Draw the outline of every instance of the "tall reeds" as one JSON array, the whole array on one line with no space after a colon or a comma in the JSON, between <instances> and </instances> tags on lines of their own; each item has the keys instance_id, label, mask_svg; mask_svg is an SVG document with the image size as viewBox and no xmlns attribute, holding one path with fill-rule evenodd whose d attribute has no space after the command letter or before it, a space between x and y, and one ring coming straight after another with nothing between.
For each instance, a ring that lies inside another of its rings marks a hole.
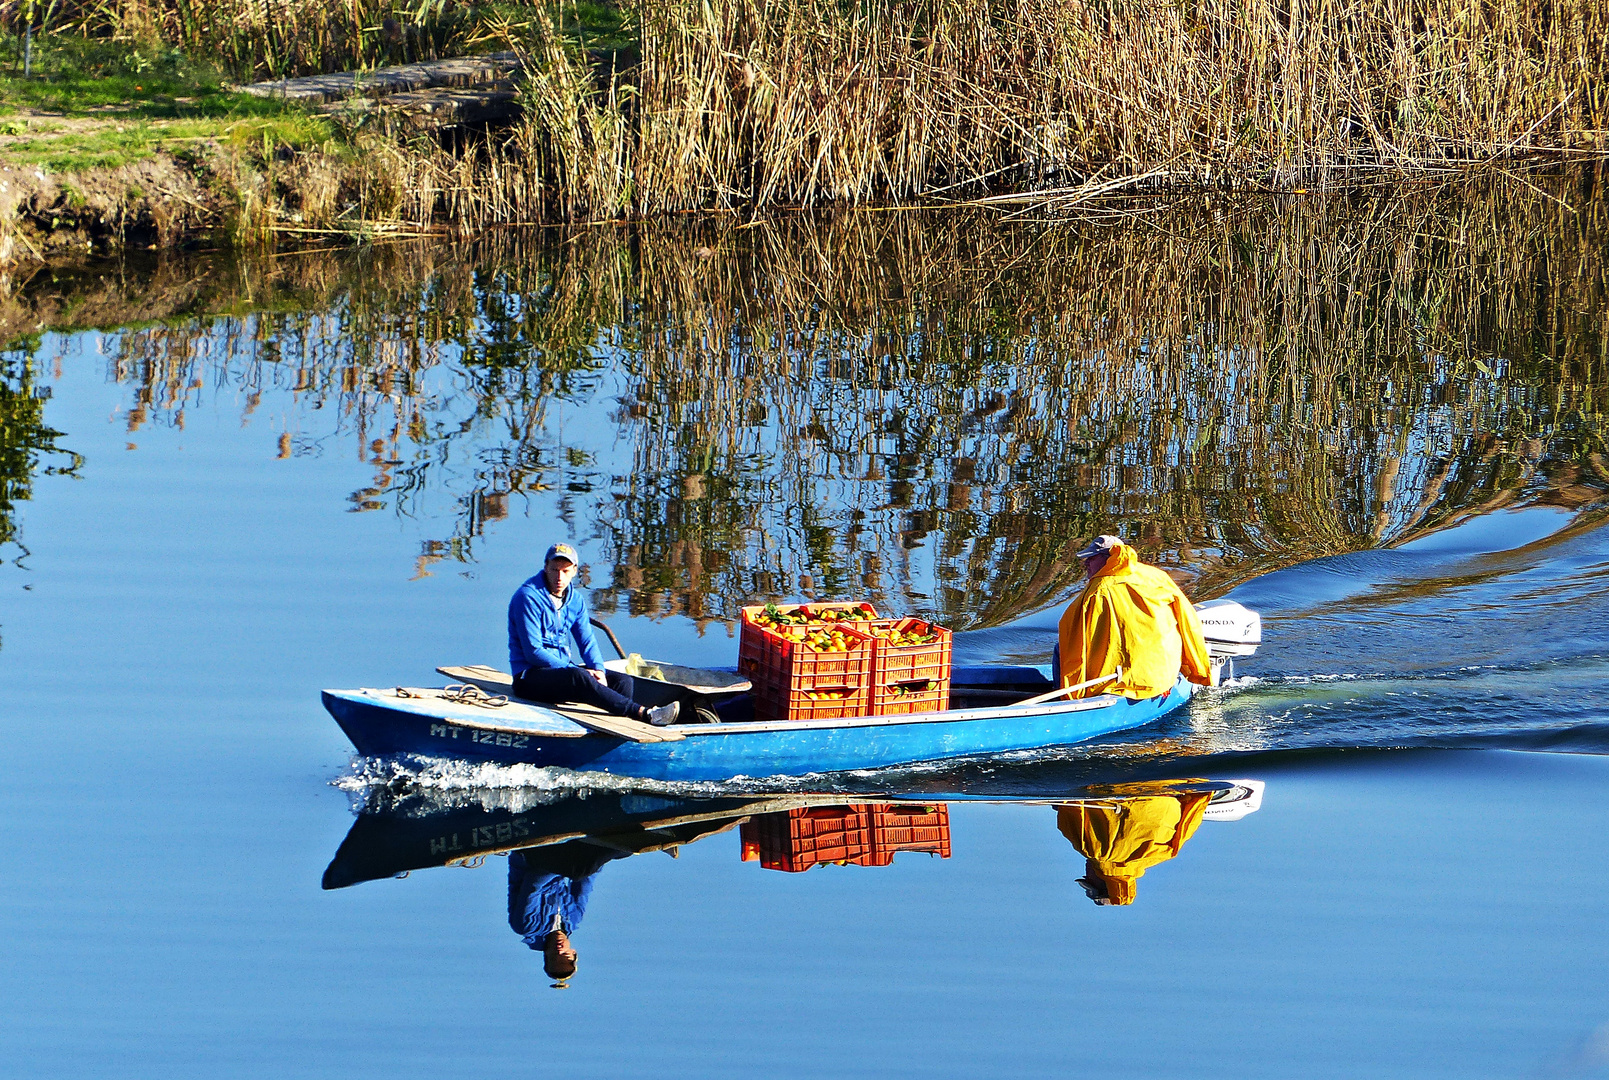
<instances>
[{"instance_id":1,"label":"tall reeds","mask_svg":"<svg viewBox=\"0 0 1609 1080\"><path fill-rule=\"evenodd\" d=\"M549 54L528 91L533 129L519 145L546 138L564 170L542 174L545 217L644 215L691 209L895 202L925 197L949 200L999 190L1068 193L1094 181L1143 176L1154 185L1289 188L1353 183L1374 170L1421 172L1514 156L1609 153L1609 9L1595 0L944 0L832 3L817 0L738 0L722 4L637 0L642 60L629 72L594 81L592 57ZM568 127L582 117L605 137L568 138Z\"/></svg>"},{"instance_id":2,"label":"tall reeds","mask_svg":"<svg viewBox=\"0 0 1609 1080\"><path fill-rule=\"evenodd\" d=\"M414 147L403 172L419 197L398 200L412 225L429 215L468 230L491 224L647 217L683 211L960 201L1005 193L1056 209L1120 187L1341 188L1380 173L1419 175L1518 157L1585 157L1609 155L1609 7L1599 0L892 0L622 0L639 40L623 53L590 53L556 28L566 9L561 2L483 8L440 0L86 0L63 7L58 21L88 33L152 38L228 64L243 79L374 65L512 45L526 56L523 124L454 153ZM310 225L290 192L264 191L251 208L264 228L278 222L275 198ZM338 204L350 222L352 197Z\"/></svg>"}]
</instances>

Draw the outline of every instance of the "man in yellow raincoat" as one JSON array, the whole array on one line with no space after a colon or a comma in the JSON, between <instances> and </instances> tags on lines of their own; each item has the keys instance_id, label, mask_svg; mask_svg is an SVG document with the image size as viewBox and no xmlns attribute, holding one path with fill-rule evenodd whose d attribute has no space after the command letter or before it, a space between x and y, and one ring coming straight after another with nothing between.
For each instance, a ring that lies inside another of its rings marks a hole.
<instances>
[{"instance_id":1,"label":"man in yellow raincoat","mask_svg":"<svg viewBox=\"0 0 1609 1080\"><path fill-rule=\"evenodd\" d=\"M1209 792L1167 791L1169 785L1138 783L1112 786L1113 798L1057 806L1058 829L1086 859L1086 874L1078 883L1098 906L1133 904L1139 878L1150 868L1175 857L1200 824L1212 796Z\"/></svg>"},{"instance_id":2,"label":"man in yellow raincoat","mask_svg":"<svg viewBox=\"0 0 1609 1080\"><path fill-rule=\"evenodd\" d=\"M1078 553L1089 581L1078 599L1070 605L1059 622L1058 661L1062 686L1078 685L1122 669L1122 679L1073 692L1071 698L1117 692L1135 700L1169 694L1181 672L1192 682L1204 686L1214 685L1213 670L1196 610L1169 576L1160 569L1141 563L1133 549L1116 537L1103 534Z\"/></svg>"}]
</instances>

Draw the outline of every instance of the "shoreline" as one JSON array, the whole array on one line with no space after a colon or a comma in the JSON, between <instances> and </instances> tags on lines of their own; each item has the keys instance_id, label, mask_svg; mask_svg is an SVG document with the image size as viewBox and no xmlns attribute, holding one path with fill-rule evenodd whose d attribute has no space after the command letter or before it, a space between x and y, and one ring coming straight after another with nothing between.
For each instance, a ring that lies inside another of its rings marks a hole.
<instances>
[{"instance_id":1,"label":"shoreline","mask_svg":"<svg viewBox=\"0 0 1609 1080\"><path fill-rule=\"evenodd\" d=\"M1444 166L1370 167L1280 184L1249 177L1193 182L1157 170L1062 187L997 191L976 198L944 199L941 195L883 202L804 205L710 206L594 220L470 220L442 205L454 195L432 182L389 192L390 212L351 215L375 186L375 170L324 148L284 153L269 166L220 140L193 140L180 151L157 150L141 160L59 174L38 166L0 165L0 273L80 257L113 257L137 250L296 248L317 237L339 245L433 236L469 241L494 229L643 224L695 218L730 221L736 216L750 223L802 213L963 211L983 208L1007 216L1040 215L1036 220L1121 218L1164 208L1180 199L1282 196L1350 197L1359 193L1475 183L1492 174L1547 173L1604 162L1609 153L1548 151ZM392 161L402 160L402 174L440 172L440 152L421 154L393 146ZM313 185L358 193L343 209L314 205Z\"/></svg>"}]
</instances>

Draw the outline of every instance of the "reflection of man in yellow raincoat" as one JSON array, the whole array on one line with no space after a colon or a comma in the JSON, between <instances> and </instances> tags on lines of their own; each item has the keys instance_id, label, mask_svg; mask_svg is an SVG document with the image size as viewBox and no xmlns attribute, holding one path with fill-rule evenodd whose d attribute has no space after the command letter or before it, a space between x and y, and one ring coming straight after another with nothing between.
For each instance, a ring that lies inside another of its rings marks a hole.
<instances>
[{"instance_id":1,"label":"reflection of man in yellow raincoat","mask_svg":"<svg viewBox=\"0 0 1609 1080\"><path fill-rule=\"evenodd\" d=\"M1058 648L1061 686L1077 685L1123 668L1121 681L1093 686L1069 695L1075 697L1114 692L1137 700L1170 693L1181 670L1191 682L1213 686L1212 667L1196 610L1168 575L1158 568L1140 563L1134 550L1115 536L1099 536L1079 553L1089 578L1086 588L1060 619Z\"/></svg>"},{"instance_id":2,"label":"reflection of man in yellow raincoat","mask_svg":"<svg viewBox=\"0 0 1609 1080\"><path fill-rule=\"evenodd\" d=\"M1126 905L1134 902L1138 879L1147 869L1173 858L1196 830L1212 797L1209 792L1168 792L1168 784L1131 784L1112 787L1114 798L1057 806L1058 829L1086 859L1086 875L1078 881L1097 905Z\"/></svg>"}]
</instances>

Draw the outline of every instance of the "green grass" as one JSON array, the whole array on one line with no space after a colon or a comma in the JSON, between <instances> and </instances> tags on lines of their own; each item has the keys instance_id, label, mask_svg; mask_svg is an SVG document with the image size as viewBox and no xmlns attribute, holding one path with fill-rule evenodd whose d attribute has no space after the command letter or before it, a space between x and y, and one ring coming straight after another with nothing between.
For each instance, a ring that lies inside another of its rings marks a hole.
<instances>
[{"instance_id":1,"label":"green grass","mask_svg":"<svg viewBox=\"0 0 1609 1080\"><path fill-rule=\"evenodd\" d=\"M288 111L284 103L231 91L221 71L194 61L176 49L66 36L46 36L35 40L33 79L23 79L21 46L13 36L0 38L0 100L14 112L18 106L54 112L67 116L102 117L112 114L129 119L173 119L199 117L274 116Z\"/></svg>"},{"instance_id":2,"label":"green grass","mask_svg":"<svg viewBox=\"0 0 1609 1080\"><path fill-rule=\"evenodd\" d=\"M31 122L26 130L36 136L0 141L0 163L43 167L48 172L61 174L116 167L149 157L160 152L179 153L195 143L215 140L250 149L262 149L265 156L283 146L300 148L328 142L335 136L332 127L323 118L303 115L265 118L207 118L157 123L138 121L125 125L111 123L88 130L54 130L48 121ZM14 133L17 122L0 123L0 134Z\"/></svg>"},{"instance_id":3,"label":"green grass","mask_svg":"<svg viewBox=\"0 0 1609 1080\"><path fill-rule=\"evenodd\" d=\"M233 91L229 74L217 63L203 62L170 43L138 43L55 32L34 38L32 78L23 78L22 42L14 35L0 34L0 164L41 167L56 175L117 167L162 153L183 153L187 146L213 139L267 155L284 146L299 148L342 141L336 126L323 116L296 105ZM541 6L566 41L595 52L633 54L638 46L637 29L630 16L612 4L595 0L564 0L544 6L512 0L475 6L475 14L489 23L505 20L516 33L535 25L535 13ZM493 40L485 48L502 47Z\"/></svg>"},{"instance_id":4,"label":"green grass","mask_svg":"<svg viewBox=\"0 0 1609 1080\"><path fill-rule=\"evenodd\" d=\"M640 44L639 29L628 15L612 4L595 2L588 0L575 0L575 2L561 2L549 8L549 13L562 37L584 48L606 53L611 52L631 53L636 51Z\"/></svg>"},{"instance_id":5,"label":"green grass","mask_svg":"<svg viewBox=\"0 0 1609 1080\"><path fill-rule=\"evenodd\" d=\"M14 38L0 38L0 163L40 166L56 174L115 167L205 140L219 140L269 153L280 146L303 147L329 141L336 136L329 121L300 107L231 91L217 69L195 63L177 50L63 36L36 40L33 78L22 78L20 48ZM22 109L54 115L18 115Z\"/></svg>"}]
</instances>

